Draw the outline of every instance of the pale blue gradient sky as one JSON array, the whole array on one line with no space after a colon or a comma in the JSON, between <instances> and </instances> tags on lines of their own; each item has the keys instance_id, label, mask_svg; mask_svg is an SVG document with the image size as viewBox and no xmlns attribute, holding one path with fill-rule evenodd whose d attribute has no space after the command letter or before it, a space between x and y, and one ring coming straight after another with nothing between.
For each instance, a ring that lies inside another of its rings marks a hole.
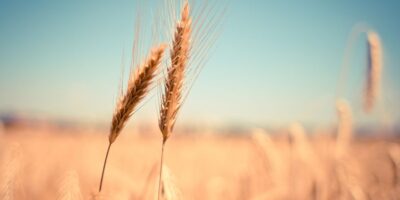
<instances>
[{"instance_id":1,"label":"pale blue gradient sky","mask_svg":"<svg viewBox=\"0 0 400 200\"><path fill-rule=\"evenodd\" d=\"M284 124L294 121L309 123L329 124L335 122L334 98L340 68L348 35L355 23L366 22L380 34L384 45L385 56L384 77L384 106L392 120L398 123L400 119L400 28L398 20L400 16L398 1L295 1L231 0L221 33L212 57L202 72L183 108L180 121L196 121L200 123L237 123L247 125ZM37 113L53 117L68 119L107 122L111 117L119 83L122 52L130 48L132 42L135 17L135 1L0 1L0 111L16 111ZM368 122L379 121L382 115L378 111L369 116L362 114L360 106L366 53L365 36L360 36L356 43L351 60L351 67L349 85L346 95L354 110L357 120ZM154 98L146 104L135 116L141 120L150 120L156 122L157 102Z\"/></svg>"}]
</instances>

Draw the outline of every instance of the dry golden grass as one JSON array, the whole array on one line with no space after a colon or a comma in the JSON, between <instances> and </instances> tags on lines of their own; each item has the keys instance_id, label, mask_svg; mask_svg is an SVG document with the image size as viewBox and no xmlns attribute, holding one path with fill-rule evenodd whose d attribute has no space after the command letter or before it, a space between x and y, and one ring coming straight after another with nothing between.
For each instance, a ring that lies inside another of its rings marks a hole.
<instances>
[{"instance_id":1,"label":"dry golden grass","mask_svg":"<svg viewBox=\"0 0 400 200\"><path fill-rule=\"evenodd\" d=\"M291 144L285 135L266 136L264 132L260 131L258 140L266 140L267 144L273 144L272 148L260 151L251 137L241 136L185 137L178 135L169 141L169 149L166 153L166 160L175 180L175 188L179 188L180 199L314 199L352 199L365 197L371 199L396 199L400 196L399 183L400 143L393 141L389 142L379 139L364 139L353 137L352 148L347 151L346 157L338 165L335 156L335 138L323 133L318 136L305 135L311 154L307 154L310 158L304 159L301 151L295 150L297 143L291 150ZM102 167L100 161L104 158L97 152L104 144L104 134L52 134L45 135L40 133L24 134L8 134L0 138L1 177L14 177L6 181L15 183L13 187L2 187L2 194L13 194L14 199L57 199L61 193L60 189L66 172L75 171L79 183L65 187L62 191L76 191L78 186L83 199L89 199L94 195L98 199L154 199L157 194L157 171L155 165L159 159L159 153L155 150L159 145L159 134L155 131L146 136L127 134L122 135L109 162L107 177L102 193L97 195L98 171ZM9 149L13 147L18 142L17 158L19 167L8 167L11 162ZM274 152L273 156L268 156L268 151ZM13 176L9 175L11 169Z\"/></svg>"}]
</instances>

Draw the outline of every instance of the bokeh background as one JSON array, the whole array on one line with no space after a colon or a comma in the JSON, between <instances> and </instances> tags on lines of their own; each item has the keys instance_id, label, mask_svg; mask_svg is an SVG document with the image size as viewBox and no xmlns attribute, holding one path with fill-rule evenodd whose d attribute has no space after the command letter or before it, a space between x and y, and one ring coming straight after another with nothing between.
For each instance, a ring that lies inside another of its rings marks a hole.
<instances>
[{"instance_id":1,"label":"bokeh background","mask_svg":"<svg viewBox=\"0 0 400 200\"><path fill-rule=\"evenodd\" d=\"M198 125L214 128L229 127L244 129L251 127L282 127L293 121L299 121L309 126L328 126L335 123L336 113L334 105L340 70L343 62L350 32L356 24L364 23L378 32L382 39L384 51L384 66L381 98L378 107L371 115L362 114L362 93L366 68L366 35L361 33L353 43L349 65L349 74L345 91L340 95L349 101L353 109L357 126L379 125L383 120L398 127L400 116L400 57L400 28L396 25L400 15L398 11L400 4L396 2L357 1L321 2L310 1L294 2L253 0L249 1L231 0L228 4L228 10L224 18L220 36L213 49L213 53L193 88L191 93L182 110L182 114L177 126ZM76 123L103 124L108 125L116 102L121 75L121 66L129 67L130 51L134 36L134 26L137 13L138 1L72 1L60 2L38 1L1 1L0 13L0 113L4 116L15 115ZM133 121L157 124L157 98L153 97L136 115ZM156 1L142 2L143 14L153 14L157 11Z\"/></svg>"}]
</instances>

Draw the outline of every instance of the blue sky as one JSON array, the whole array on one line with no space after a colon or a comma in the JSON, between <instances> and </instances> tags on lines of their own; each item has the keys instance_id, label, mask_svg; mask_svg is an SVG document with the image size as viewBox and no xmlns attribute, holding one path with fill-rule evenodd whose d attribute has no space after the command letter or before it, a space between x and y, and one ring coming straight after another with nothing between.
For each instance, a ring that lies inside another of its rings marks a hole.
<instances>
[{"instance_id":1,"label":"blue sky","mask_svg":"<svg viewBox=\"0 0 400 200\"><path fill-rule=\"evenodd\" d=\"M350 72L345 95L352 107L357 121L372 123L380 121L383 115L398 123L400 119L400 56L400 28L398 24L400 4L396 1L294 1L231 0L224 21L221 34L210 59L197 80L182 110L181 121L185 122L212 123L237 123L251 126L285 124L295 121L319 124L330 124L335 122L334 100L337 83L348 36L354 24L366 22L380 34L384 48L383 98L379 105L380 110L368 115L362 113L361 108L366 59L365 35L360 35L355 43L350 60ZM127 56L132 43L135 18L135 1L0 1L0 111L11 111L28 112L65 119L107 122L111 117L117 93L122 55ZM156 122L157 102L153 97L135 116L139 120Z\"/></svg>"}]
</instances>

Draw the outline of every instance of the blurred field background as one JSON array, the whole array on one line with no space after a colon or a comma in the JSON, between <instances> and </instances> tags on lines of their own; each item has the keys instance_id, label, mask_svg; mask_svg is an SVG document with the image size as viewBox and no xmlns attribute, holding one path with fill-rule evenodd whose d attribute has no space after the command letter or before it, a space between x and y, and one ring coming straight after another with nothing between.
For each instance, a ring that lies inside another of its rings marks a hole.
<instances>
[{"instance_id":1,"label":"blurred field background","mask_svg":"<svg viewBox=\"0 0 400 200\"><path fill-rule=\"evenodd\" d=\"M283 130L269 137L262 129L256 129L240 135L220 134L213 132L189 135L185 132L175 135L167 145L165 162L169 170L170 179L174 193L172 199L398 199L400 192L400 147L398 139L372 136L356 138L344 155L339 160L335 154L336 150L333 130L322 131L317 134L298 138L292 136L288 130ZM97 193L97 188L106 142L106 132L76 130L72 131L40 129L42 131L26 130L11 130L1 136L0 144L1 175L0 188L2 199L92 199ZM141 132L131 130L121 136L112 150L104 187L100 199L154 199L156 192L156 181L159 158L160 139L156 130ZM65 194L79 195L70 197Z\"/></svg>"},{"instance_id":2,"label":"blurred field background","mask_svg":"<svg viewBox=\"0 0 400 200\"><path fill-rule=\"evenodd\" d=\"M176 129L166 145L165 158L165 199L248 199L253 200L278 199L400 199L400 56L400 30L398 24L400 3L363 1L343 2L280 2L231 0L220 36L209 61L200 75L183 107ZM116 101L121 77L121 65L127 69L131 58L130 51L134 34L137 1L98 2L80 1L56 2L37 1L33 2L1 2L0 11L0 199L8 200L17 199L156 199L159 162L162 136L157 126L157 95L151 93L141 108L131 119L111 149L102 193L97 192L104 156L108 142L109 126ZM380 95L374 109L369 113L363 112L363 94L368 62L366 34L359 34L353 42L348 40L354 27L360 24L366 24L379 34L383 47L383 64ZM337 98L345 98L351 110L349 137L343 140L338 137L341 128L335 104ZM339 95L337 90L341 67L345 62L349 63L345 87ZM141 13L150 16L157 1L147 1L141 6L152 11Z\"/></svg>"}]
</instances>

